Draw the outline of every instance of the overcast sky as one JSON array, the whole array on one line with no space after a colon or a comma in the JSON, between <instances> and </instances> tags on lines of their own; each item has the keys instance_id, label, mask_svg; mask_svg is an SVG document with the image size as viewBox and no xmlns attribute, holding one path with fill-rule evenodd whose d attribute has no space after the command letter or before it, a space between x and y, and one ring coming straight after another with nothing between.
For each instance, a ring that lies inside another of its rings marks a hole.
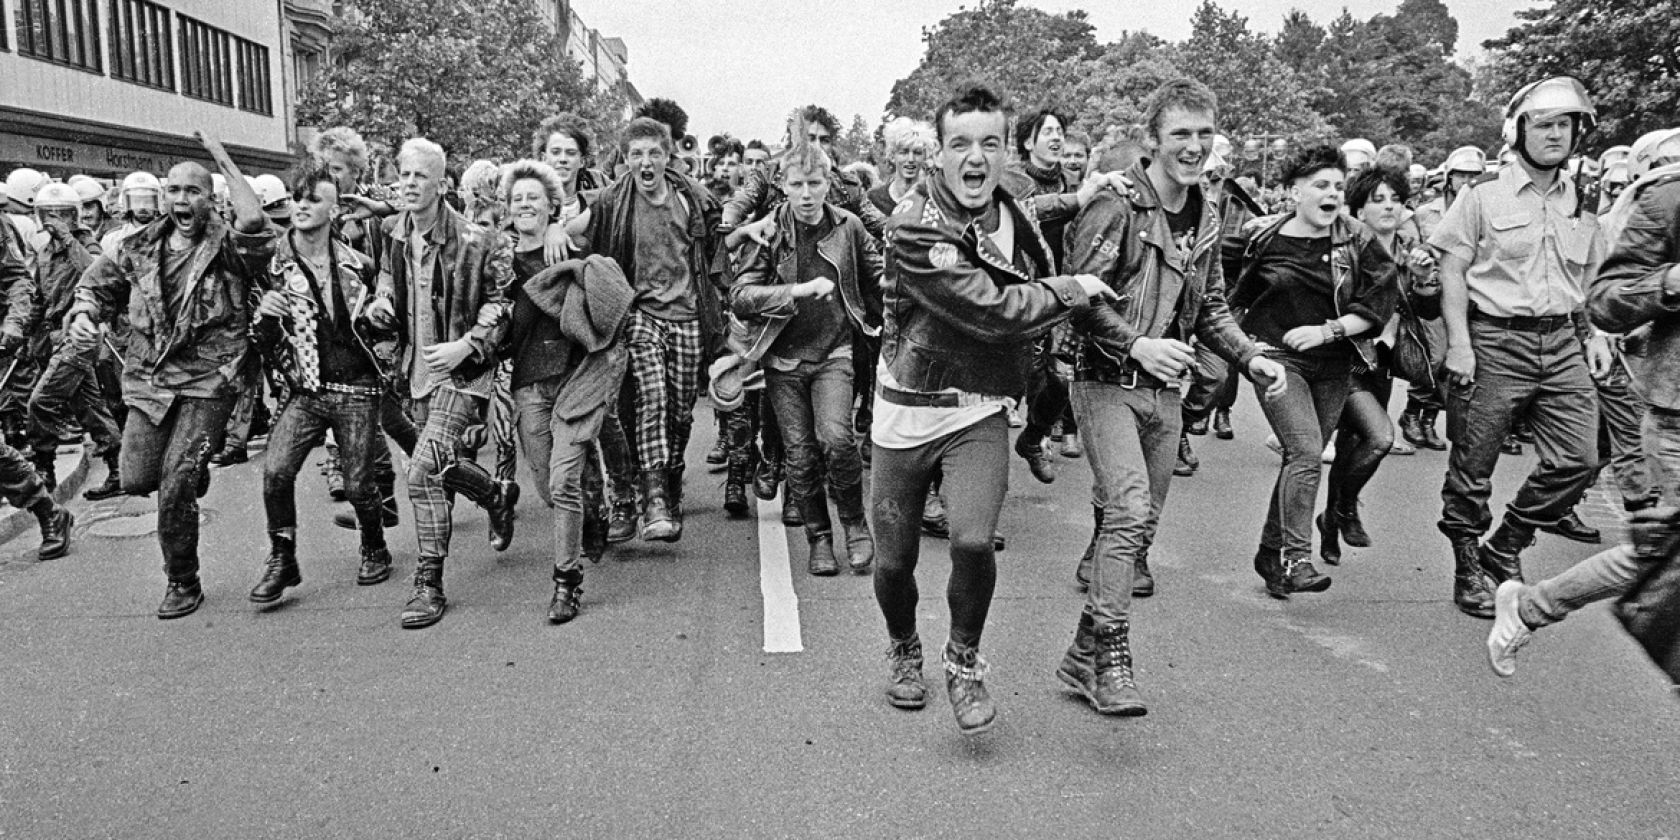
<instances>
[{"instance_id":1,"label":"overcast sky","mask_svg":"<svg viewBox=\"0 0 1680 840\"><path fill-rule=\"evenodd\" d=\"M628 43L630 79L645 97L672 97L691 115L690 132L701 139L727 130L741 138L780 139L786 115L796 106L814 102L826 106L848 124L853 114L862 114L872 127L878 121L894 82L913 70L924 51L920 33L964 5L958 0L573 0L573 7L588 26ZM1125 30L1145 30L1169 40L1185 39L1197 0L1025 0L1021 3L1056 13L1086 8L1100 42L1109 43ZM1220 0L1221 6L1248 16L1252 29L1274 33L1288 9L1301 8L1322 24L1337 16L1344 7L1360 19L1394 11L1400 0ZM1512 11L1536 4L1530 0L1444 0L1460 24L1459 55L1480 52L1480 42L1499 35L1516 22Z\"/></svg>"}]
</instances>

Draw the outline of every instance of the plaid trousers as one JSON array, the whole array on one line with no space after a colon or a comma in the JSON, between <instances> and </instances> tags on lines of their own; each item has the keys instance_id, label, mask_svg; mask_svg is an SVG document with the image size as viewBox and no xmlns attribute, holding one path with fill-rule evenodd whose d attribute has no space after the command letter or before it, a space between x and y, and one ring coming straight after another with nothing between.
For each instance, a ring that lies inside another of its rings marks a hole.
<instances>
[{"instance_id":1,"label":"plaid trousers","mask_svg":"<svg viewBox=\"0 0 1680 840\"><path fill-rule=\"evenodd\" d=\"M693 425L693 407L698 395L702 362L702 339L699 321L682 322L666 321L636 310L629 315L627 334L630 380L634 390L634 441L637 464L645 474L654 470L681 469L685 466L683 458Z\"/></svg>"},{"instance_id":2,"label":"plaid trousers","mask_svg":"<svg viewBox=\"0 0 1680 840\"><path fill-rule=\"evenodd\" d=\"M422 429L408 465L407 480L413 511L420 558L447 558L452 532L452 504L438 474L446 466L454 462L462 433L467 427L481 422L484 406L484 399L442 385L424 399L413 401L410 414Z\"/></svg>"}]
</instances>

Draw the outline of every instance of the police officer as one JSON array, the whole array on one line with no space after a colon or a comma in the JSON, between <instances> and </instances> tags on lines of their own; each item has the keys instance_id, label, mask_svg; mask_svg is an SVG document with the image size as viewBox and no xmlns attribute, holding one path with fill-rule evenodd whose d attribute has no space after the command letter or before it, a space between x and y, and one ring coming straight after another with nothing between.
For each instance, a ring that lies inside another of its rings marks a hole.
<instances>
[{"instance_id":1,"label":"police officer","mask_svg":"<svg viewBox=\"0 0 1680 840\"><path fill-rule=\"evenodd\" d=\"M1454 602L1462 612L1485 619L1494 616L1487 576L1498 582L1523 579L1519 556L1538 528L1557 524L1589 483L1597 466L1598 403L1592 378L1608 371L1610 356L1605 340L1591 337L1583 312L1585 292L1603 258L1604 246L1596 217L1562 170L1596 124L1596 111L1582 84L1562 75L1526 86L1512 98L1505 113L1504 136L1518 160L1473 182L1451 206L1429 243L1440 255L1448 349L1446 355L1448 431L1452 446L1443 493L1443 515L1438 527L1450 540L1456 564ZM1485 544L1477 542L1492 524L1488 506L1492 474L1508 429L1519 410L1531 421L1541 458L1508 507L1502 522Z\"/></svg>"}]
</instances>

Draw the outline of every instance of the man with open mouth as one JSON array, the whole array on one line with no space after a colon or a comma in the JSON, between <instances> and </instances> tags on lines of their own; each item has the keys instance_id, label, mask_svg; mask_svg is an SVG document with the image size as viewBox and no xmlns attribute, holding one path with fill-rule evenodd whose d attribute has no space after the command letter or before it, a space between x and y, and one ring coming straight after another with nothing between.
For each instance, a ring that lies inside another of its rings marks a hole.
<instances>
[{"instance_id":1,"label":"man with open mouth","mask_svg":"<svg viewBox=\"0 0 1680 840\"><path fill-rule=\"evenodd\" d=\"M255 386L249 339L252 291L261 285L276 234L257 196L219 142L201 133L197 136L227 182L233 222L226 222L214 211L212 174L198 162L182 162L170 169L164 191L164 215L122 241L115 251L101 254L80 278L67 318L67 340L88 346L100 340L97 322L114 320L125 303L131 329L125 350L122 385L129 416L124 427L120 458L123 489L133 495L158 491L158 532L169 586L156 614L161 620L190 616L203 603L204 591L199 575L199 499L209 490L209 457L221 448L229 415L239 393Z\"/></svg>"}]
</instances>

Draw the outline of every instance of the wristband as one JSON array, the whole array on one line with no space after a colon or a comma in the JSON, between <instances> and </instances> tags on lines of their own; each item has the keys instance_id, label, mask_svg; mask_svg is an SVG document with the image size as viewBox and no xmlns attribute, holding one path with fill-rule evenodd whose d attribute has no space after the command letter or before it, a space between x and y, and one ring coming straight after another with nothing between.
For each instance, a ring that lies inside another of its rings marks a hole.
<instances>
[{"instance_id":1,"label":"wristband","mask_svg":"<svg viewBox=\"0 0 1680 840\"><path fill-rule=\"evenodd\" d=\"M1347 331L1344 325L1337 319L1330 319L1325 322L1324 327L1329 331L1329 341L1345 339L1347 336Z\"/></svg>"}]
</instances>

